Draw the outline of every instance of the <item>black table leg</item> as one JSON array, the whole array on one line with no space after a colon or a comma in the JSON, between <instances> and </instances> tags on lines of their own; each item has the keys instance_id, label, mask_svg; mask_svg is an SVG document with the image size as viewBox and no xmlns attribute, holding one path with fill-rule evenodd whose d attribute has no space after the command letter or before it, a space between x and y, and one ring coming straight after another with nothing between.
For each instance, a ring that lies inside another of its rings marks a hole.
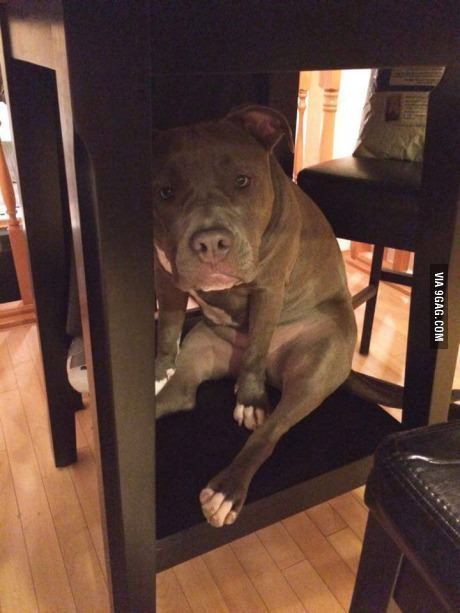
<instances>
[{"instance_id":1,"label":"black table leg","mask_svg":"<svg viewBox=\"0 0 460 613\"><path fill-rule=\"evenodd\" d=\"M118 612L155 611L155 461L153 223L152 217L151 102L149 3L101 3L95 11L93 4L76 0L64 3L64 29L54 36L61 44L62 65L58 65L60 101L75 250L75 260L91 394L91 406L100 454L100 483L113 609Z\"/></svg>"},{"instance_id":2,"label":"black table leg","mask_svg":"<svg viewBox=\"0 0 460 613\"><path fill-rule=\"evenodd\" d=\"M421 209L415 260L413 286L410 313L406 367L403 418L404 425L409 428L446 420L448 412L460 336L460 220L459 214L460 174L460 151L458 130L453 130L451 126L458 126L460 121L460 65L452 65L447 71L441 83L431 94L429 106L437 106L436 111L428 114L438 119L428 123L427 130L422 185ZM444 265L448 271L448 347L431 348L431 339L433 332L432 313L433 297L431 291L432 265Z\"/></svg>"}]
</instances>

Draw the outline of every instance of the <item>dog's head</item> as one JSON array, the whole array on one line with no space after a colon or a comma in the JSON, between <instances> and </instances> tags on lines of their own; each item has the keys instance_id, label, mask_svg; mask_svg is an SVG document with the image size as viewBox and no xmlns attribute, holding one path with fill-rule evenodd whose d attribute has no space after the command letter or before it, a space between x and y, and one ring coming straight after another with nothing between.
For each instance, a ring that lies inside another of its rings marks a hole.
<instances>
[{"instance_id":1,"label":"dog's head","mask_svg":"<svg viewBox=\"0 0 460 613\"><path fill-rule=\"evenodd\" d=\"M287 120L279 112L261 106L247 106L233 111L222 120L155 133L153 145L154 172L153 203L156 253L161 265L173 275L176 285L184 291L195 290L213 291L227 289L239 284L252 282L257 273L261 241L272 215L274 192L270 168L270 155L277 142L285 135L292 141L292 135Z\"/></svg>"}]
</instances>

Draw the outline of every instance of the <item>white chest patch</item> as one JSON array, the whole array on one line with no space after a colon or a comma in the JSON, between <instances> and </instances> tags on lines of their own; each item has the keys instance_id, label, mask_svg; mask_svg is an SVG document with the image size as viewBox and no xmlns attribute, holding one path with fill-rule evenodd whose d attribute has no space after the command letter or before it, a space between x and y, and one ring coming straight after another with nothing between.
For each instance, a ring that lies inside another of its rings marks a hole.
<instances>
[{"instance_id":1,"label":"white chest patch","mask_svg":"<svg viewBox=\"0 0 460 613\"><path fill-rule=\"evenodd\" d=\"M223 310L217 307L210 305L201 298L194 290L190 290L190 294L200 307L204 314L209 320L218 325L227 325L236 326L237 324L233 320L230 315Z\"/></svg>"},{"instance_id":2,"label":"white chest patch","mask_svg":"<svg viewBox=\"0 0 460 613\"><path fill-rule=\"evenodd\" d=\"M156 245L155 246L159 261L161 265L168 273L172 274L172 268L171 263L167 256L166 256L165 252Z\"/></svg>"}]
</instances>

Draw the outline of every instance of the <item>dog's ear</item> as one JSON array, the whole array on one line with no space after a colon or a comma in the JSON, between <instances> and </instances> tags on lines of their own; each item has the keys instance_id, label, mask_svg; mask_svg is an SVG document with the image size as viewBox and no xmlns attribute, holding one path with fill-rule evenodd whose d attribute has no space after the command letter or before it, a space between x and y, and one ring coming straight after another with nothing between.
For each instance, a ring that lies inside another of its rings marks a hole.
<instances>
[{"instance_id":1,"label":"dog's ear","mask_svg":"<svg viewBox=\"0 0 460 613\"><path fill-rule=\"evenodd\" d=\"M294 142L292 132L289 124L285 116L281 113L271 108L257 105L246 105L232 110L226 117L226 119L238 124L253 135L265 148L271 151L281 139L284 136L286 136L290 151L294 152Z\"/></svg>"}]
</instances>

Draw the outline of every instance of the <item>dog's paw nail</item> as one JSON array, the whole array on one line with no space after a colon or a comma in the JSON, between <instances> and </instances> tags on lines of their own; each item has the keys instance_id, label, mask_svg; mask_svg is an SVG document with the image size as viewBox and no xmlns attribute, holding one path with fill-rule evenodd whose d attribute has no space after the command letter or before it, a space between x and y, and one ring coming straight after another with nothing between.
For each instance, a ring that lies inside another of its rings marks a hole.
<instances>
[{"instance_id":1,"label":"dog's paw nail","mask_svg":"<svg viewBox=\"0 0 460 613\"><path fill-rule=\"evenodd\" d=\"M259 426L263 424L265 420L265 411L262 409L257 408L255 411L255 418L257 426Z\"/></svg>"},{"instance_id":2,"label":"dog's paw nail","mask_svg":"<svg viewBox=\"0 0 460 613\"><path fill-rule=\"evenodd\" d=\"M201 491L199 499L200 499L200 503L204 503L211 498L214 495L215 491L209 488L206 488Z\"/></svg>"},{"instance_id":3,"label":"dog's paw nail","mask_svg":"<svg viewBox=\"0 0 460 613\"><path fill-rule=\"evenodd\" d=\"M209 499L202 504L203 511L208 520L211 520L216 513L218 512L225 500L225 496L222 492L217 492Z\"/></svg>"},{"instance_id":4,"label":"dog's paw nail","mask_svg":"<svg viewBox=\"0 0 460 613\"><path fill-rule=\"evenodd\" d=\"M214 527L221 527L223 526L228 522L226 521L231 512L233 505L233 501L229 500L225 500L220 506L216 512L208 519L208 523L209 523Z\"/></svg>"},{"instance_id":5,"label":"dog's paw nail","mask_svg":"<svg viewBox=\"0 0 460 613\"><path fill-rule=\"evenodd\" d=\"M255 410L253 406L245 406L244 409L244 424L247 429L253 430L255 429L257 425L255 417Z\"/></svg>"},{"instance_id":6,"label":"dog's paw nail","mask_svg":"<svg viewBox=\"0 0 460 613\"><path fill-rule=\"evenodd\" d=\"M234 410L233 415L234 420L238 423L239 427L243 424L244 414L244 407L241 403L237 403Z\"/></svg>"},{"instance_id":7,"label":"dog's paw nail","mask_svg":"<svg viewBox=\"0 0 460 613\"><path fill-rule=\"evenodd\" d=\"M227 525L231 525L232 524L236 521L237 517L237 513L235 511L231 511L227 516L225 520L225 524Z\"/></svg>"}]
</instances>

